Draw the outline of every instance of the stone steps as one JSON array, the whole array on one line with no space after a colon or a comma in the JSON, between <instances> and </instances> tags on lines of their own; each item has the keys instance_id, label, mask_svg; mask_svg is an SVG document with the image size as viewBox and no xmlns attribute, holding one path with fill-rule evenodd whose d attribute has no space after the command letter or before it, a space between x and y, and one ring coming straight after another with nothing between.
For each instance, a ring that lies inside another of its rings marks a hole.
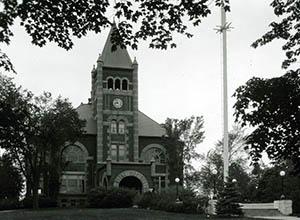
<instances>
[{"instance_id":1,"label":"stone steps","mask_svg":"<svg viewBox=\"0 0 300 220\"><path fill-rule=\"evenodd\" d=\"M276 209L243 209L243 211L246 217L247 216L284 216Z\"/></svg>"}]
</instances>

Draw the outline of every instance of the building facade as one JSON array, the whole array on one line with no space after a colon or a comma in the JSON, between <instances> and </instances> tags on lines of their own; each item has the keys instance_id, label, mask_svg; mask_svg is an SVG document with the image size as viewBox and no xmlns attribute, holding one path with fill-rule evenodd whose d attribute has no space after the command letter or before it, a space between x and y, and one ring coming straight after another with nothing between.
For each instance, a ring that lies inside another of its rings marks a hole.
<instances>
[{"instance_id":1,"label":"building facade","mask_svg":"<svg viewBox=\"0 0 300 220\"><path fill-rule=\"evenodd\" d=\"M163 144L162 138L165 134L165 130L156 122L138 110L138 64L136 58L132 61L126 49L118 48L112 52L112 45L110 39L115 27L113 27L110 32L103 50L99 56L96 65L91 72L91 98L87 104L82 104L77 108L80 118L86 120L85 134L74 143L67 143L62 149L61 155L66 164L63 169L59 199L59 203L62 205L70 204L75 206L83 202L90 189L101 186L104 187L124 187L134 189L142 193L152 189L160 191L167 187L169 182L168 175L167 156L167 152Z\"/></svg>"}]
</instances>

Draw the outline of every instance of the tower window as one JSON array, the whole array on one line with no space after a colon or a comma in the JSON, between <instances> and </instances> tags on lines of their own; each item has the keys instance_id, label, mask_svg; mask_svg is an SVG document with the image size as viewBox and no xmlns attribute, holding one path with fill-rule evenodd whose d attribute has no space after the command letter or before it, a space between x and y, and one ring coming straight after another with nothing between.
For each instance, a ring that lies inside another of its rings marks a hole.
<instances>
[{"instance_id":1,"label":"tower window","mask_svg":"<svg viewBox=\"0 0 300 220\"><path fill-rule=\"evenodd\" d=\"M121 84L120 79L116 79L115 82L115 89L118 90L116 89L120 90L121 88Z\"/></svg>"},{"instance_id":2,"label":"tower window","mask_svg":"<svg viewBox=\"0 0 300 220\"><path fill-rule=\"evenodd\" d=\"M125 145L120 145L112 144L110 150L111 160L114 161L125 161L126 156L125 153Z\"/></svg>"},{"instance_id":3,"label":"tower window","mask_svg":"<svg viewBox=\"0 0 300 220\"><path fill-rule=\"evenodd\" d=\"M117 159L117 145L111 145L111 159L114 161L118 160Z\"/></svg>"},{"instance_id":4,"label":"tower window","mask_svg":"<svg viewBox=\"0 0 300 220\"><path fill-rule=\"evenodd\" d=\"M111 123L111 133L116 134L117 132L117 124L115 120L112 120Z\"/></svg>"},{"instance_id":5,"label":"tower window","mask_svg":"<svg viewBox=\"0 0 300 220\"><path fill-rule=\"evenodd\" d=\"M124 161L125 159L125 146L123 145L119 145L119 152L117 153L119 153L118 157L119 161Z\"/></svg>"},{"instance_id":6,"label":"tower window","mask_svg":"<svg viewBox=\"0 0 300 220\"><path fill-rule=\"evenodd\" d=\"M113 89L113 80L114 79L110 78L108 80L108 89Z\"/></svg>"},{"instance_id":7,"label":"tower window","mask_svg":"<svg viewBox=\"0 0 300 220\"><path fill-rule=\"evenodd\" d=\"M120 134L124 134L125 132L125 125L124 121L120 121L119 123L119 127L118 132Z\"/></svg>"},{"instance_id":8,"label":"tower window","mask_svg":"<svg viewBox=\"0 0 300 220\"><path fill-rule=\"evenodd\" d=\"M128 80L127 79L123 79L122 82L122 90L128 90Z\"/></svg>"}]
</instances>

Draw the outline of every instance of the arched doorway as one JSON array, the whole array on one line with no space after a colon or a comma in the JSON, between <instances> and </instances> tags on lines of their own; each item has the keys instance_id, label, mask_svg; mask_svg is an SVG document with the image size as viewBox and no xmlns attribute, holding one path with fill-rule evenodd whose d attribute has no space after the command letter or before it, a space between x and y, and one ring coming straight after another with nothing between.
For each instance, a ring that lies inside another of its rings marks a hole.
<instances>
[{"instance_id":1,"label":"arched doorway","mask_svg":"<svg viewBox=\"0 0 300 220\"><path fill-rule=\"evenodd\" d=\"M137 178L133 176L128 176L124 178L120 181L119 186L121 188L126 188L135 190L141 193L142 191L142 182Z\"/></svg>"},{"instance_id":2,"label":"arched doorway","mask_svg":"<svg viewBox=\"0 0 300 220\"><path fill-rule=\"evenodd\" d=\"M122 172L118 175L116 177L114 180L113 185L115 187L121 187L121 185L120 184L123 179L125 179L125 185L129 184L132 180L133 184L135 181L136 187L140 185L136 183L137 181L134 179L126 179L131 181L129 181L126 181L125 177L131 177L135 178L139 180L142 186L141 188L141 192L145 192L149 191L149 185L147 180L145 176L139 172L134 170L127 170Z\"/></svg>"}]
</instances>

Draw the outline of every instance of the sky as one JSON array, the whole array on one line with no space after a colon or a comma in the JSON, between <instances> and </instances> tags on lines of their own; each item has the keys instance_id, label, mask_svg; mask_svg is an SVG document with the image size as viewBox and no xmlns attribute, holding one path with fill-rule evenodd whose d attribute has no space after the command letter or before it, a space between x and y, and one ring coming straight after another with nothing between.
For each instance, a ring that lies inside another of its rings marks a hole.
<instances>
[{"instance_id":1,"label":"sky","mask_svg":"<svg viewBox=\"0 0 300 220\"><path fill-rule=\"evenodd\" d=\"M149 49L147 42L141 42L137 51L128 50L132 59L136 57L139 67L138 77L139 83L139 109L147 115L159 123L163 123L167 117L183 119L192 115L204 117L205 140L198 147L198 151L204 153L213 147L217 141L222 138L222 87L221 36L214 30L220 23L220 8L213 7L213 13L208 17L203 19L203 23L196 27L189 27L194 36L190 39L175 34L177 48L164 51ZM86 102L90 96L91 84L91 70L103 48L109 29L98 35L90 33L81 39L74 39L75 44L72 50L67 51L51 43L41 48L31 44L31 40L22 27L15 25L13 28L14 36L10 45L2 47L12 61L18 74L14 77L16 83L32 91L37 95L45 91L51 92L54 97L60 95L69 98L75 107ZM279 41L257 49L250 48L251 43L268 30L269 23L276 19L269 4L271 0L231 0L231 12L227 14L227 20L233 28L228 33L228 74L229 130L234 123L233 112L234 99L232 95L236 89L254 76L268 78L282 75L281 63L285 57Z\"/></svg>"}]
</instances>

